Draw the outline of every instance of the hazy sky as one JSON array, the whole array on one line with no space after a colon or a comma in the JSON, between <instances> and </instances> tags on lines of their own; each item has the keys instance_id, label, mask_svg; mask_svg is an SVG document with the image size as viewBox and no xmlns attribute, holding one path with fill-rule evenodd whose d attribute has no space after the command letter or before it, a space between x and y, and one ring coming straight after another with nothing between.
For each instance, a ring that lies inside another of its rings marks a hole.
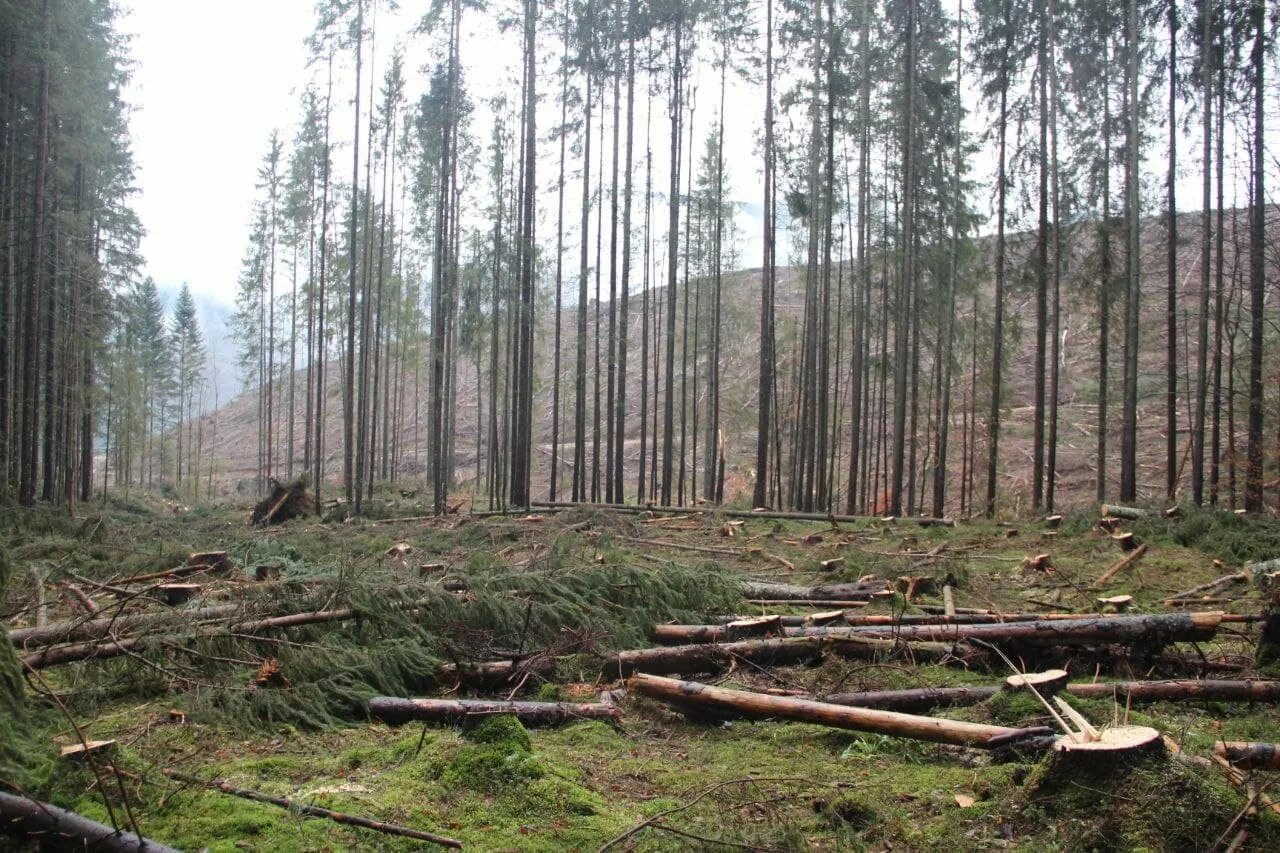
<instances>
[{"instance_id":1,"label":"hazy sky","mask_svg":"<svg viewBox=\"0 0 1280 853\"><path fill-rule=\"evenodd\" d=\"M149 271L165 289L186 282L207 301L233 304L255 191L256 176L271 129L279 129L287 143L296 131L298 92L311 76L304 40L314 26L314 0L223 0L213 4L190 0L124 0L128 8L121 28L132 35L133 79L126 97L133 106L132 137L140 192L134 203L147 233L142 247ZM731 196L745 206L738 219L742 266L758 266L760 255L760 159L755 145L762 113L762 93L757 87L731 82L726 113L726 156ZM519 55L517 38L498 34L492 16L472 14L464 18L463 57L469 89L477 104L471 130L480 148L487 151L491 113L484 100L495 93L519 93L514 68ZM702 142L715 117L719 80L704 61L696 78L695 161L702 154ZM393 38L402 43L424 4L405 3L393 19L377 22L376 73L381 77ZM540 153L540 238L553 233L555 143L545 142ZM657 193L665 191L667 122L664 92L653 103L654 182ZM415 101L424 87L423 67L436 57L430 45L421 38L408 41L409 102ZM341 147L350 125L349 85L342 80L349 57L341 55L336 73L334 142ZM556 81L543 79L537 129L544 139L559 120ZM980 186L972 200L981 210L990 203L991 146L983 145L970 163ZM1197 166L1191 137L1187 137L1180 186L1189 207L1197 196ZM1162 166L1159 145L1152 145L1143 164L1152 183L1147 203L1158 210ZM475 201L487 204L487 173L483 167L476 172ZM636 139L637 189L643 186L643 140ZM567 194L568 222L576 223L577 186ZM970 115L970 131L979 132L986 114ZM643 127L646 106L638 97L636 121ZM542 50L558 51L555 38L548 38ZM975 99L970 71L965 99Z\"/></svg>"},{"instance_id":2,"label":"hazy sky","mask_svg":"<svg viewBox=\"0 0 1280 853\"><path fill-rule=\"evenodd\" d=\"M139 193L134 204L147 233L142 245L149 273L164 287L188 282L195 292L226 302L233 301L240 259L246 239L256 171L272 127L290 127L295 88L304 79L307 54L303 41L313 25L313 0L220 0L214 4L183 0L127 0L122 30L132 35L133 79L126 96L134 108L131 123Z\"/></svg>"}]
</instances>

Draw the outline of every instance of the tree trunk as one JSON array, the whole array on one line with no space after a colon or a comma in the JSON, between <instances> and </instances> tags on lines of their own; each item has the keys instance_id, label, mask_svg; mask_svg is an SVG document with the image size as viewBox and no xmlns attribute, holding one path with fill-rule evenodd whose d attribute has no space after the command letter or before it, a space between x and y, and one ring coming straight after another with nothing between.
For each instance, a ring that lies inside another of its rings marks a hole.
<instances>
[{"instance_id":1,"label":"tree trunk","mask_svg":"<svg viewBox=\"0 0 1280 853\"><path fill-rule=\"evenodd\" d=\"M628 680L629 690L691 709L731 713L748 717L784 719L935 742L974 747L988 747L993 739L1010 740L1029 734L1027 730L838 705L810 700L733 690L696 683L638 674Z\"/></svg>"},{"instance_id":2,"label":"tree trunk","mask_svg":"<svg viewBox=\"0 0 1280 853\"><path fill-rule=\"evenodd\" d=\"M371 698L368 702L369 715L374 719L395 726L414 721L422 721L449 724L463 724L474 723L487 717L500 714L514 715L524 724L535 726L557 726L587 719L616 723L620 718L619 708L611 703L589 703L429 699L405 699L381 696Z\"/></svg>"}]
</instances>

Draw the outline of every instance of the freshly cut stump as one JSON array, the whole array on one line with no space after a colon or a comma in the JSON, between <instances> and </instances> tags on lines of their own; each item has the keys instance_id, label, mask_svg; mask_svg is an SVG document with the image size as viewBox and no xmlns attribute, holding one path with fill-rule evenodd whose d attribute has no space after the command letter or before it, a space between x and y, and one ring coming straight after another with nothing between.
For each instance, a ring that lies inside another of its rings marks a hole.
<instances>
[{"instance_id":1,"label":"freshly cut stump","mask_svg":"<svg viewBox=\"0 0 1280 853\"><path fill-rule=\"evenodd\" d=\"M1096 772L1103 771L1132 759L1165 754L1166 750L1160 731L1144 726L1118 726L1101 729L1098 738L1093 740L1081 740L1074 736L1061 736L1052 744L1055 755L1069 766Z\"/></svg>"},{"instance_id":2,"label":"freshly cut stump","mask_svg":"<svg viewBox=\"0 0 1280 853\"><path fill-rule=\"evenodd\" d=\"M1068 671L1061 669L1050 669L1039 672L1016 674L1005 679L1005 689L1012 691L1026 690L1032 687L1043 696L1047 698L1059 693L1066 685L1069 679Z\"/></svg>"}]
</instances>

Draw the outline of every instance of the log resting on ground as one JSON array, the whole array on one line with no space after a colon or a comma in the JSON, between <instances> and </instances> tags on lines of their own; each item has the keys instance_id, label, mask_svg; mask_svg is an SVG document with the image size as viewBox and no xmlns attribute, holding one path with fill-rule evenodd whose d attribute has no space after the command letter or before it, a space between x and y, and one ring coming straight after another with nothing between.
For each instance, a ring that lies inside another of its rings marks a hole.
<instances>
[{"instance_id":1,"label":"log resting on ground","mask_svg":"<svg viewBox=\"0 0 1280 853\"><path fill-rule=\"evenodd\" d=\"M84 620L71 620L48 624L41 628L20 628L9 631L9 638L13 645L20 648L51 645L56 643L98 639L135 629L169 624L184 625L234 616L243 609L241 605L231 604L175 611L123 614Z\"/></svg>"},{"instance_id":2,"label":"log resting on ground","mask_svg":"<svg viewBox=\"0 0 1280 853\"><path fill-rule=\"evenodd\" d=\"M1113 697L1122 704L1132 701L1218 701L1280 703L1280 681L1212 680L1163 680L1068 684L1063 691L1078 698L1096 699ZM1002 690L1002 686L987 685L964 687L931 687L908 689L836 693L820 699L835 704L919 713L935 708L978 704L991 698Z\"/></svg>"},{"instance_id":3,"label":"log resting on ground","mask_svg":"<svg viewBox=\"0 0 1280 853\"><path fill-rule=\"evenodd\" d=\"M628 680L628 687L633 692L685 707L727 712L747 717L785 719L949 744L974 747L988 747L994 739L1002 743L1041 732L1030 730L904 714L896 712L844 706L823 702L720 688L704 684L637 673Z\"/></svg>"},{"instance_id":4,"label":"log resting on ground","mask_svg":"<svg viewBox=\"0 0 1280 853\"><path fill-rule=\"evenodd\" d=\"M401 725L413 721L425 721L446 724L462 723L480 717L502 714L513 714L524 724L534 726L557 726L584 719L600 720L615 723L621 715L616 705L606 703L588 703L513 701L423 699L408 699L392 697L374 697L367 702L370 716L376 720L392 725Z\"/></svg>"},{"instance_id":5,"label":"log resting on ground","mask_svg":"<svg viewBox=\"0 0 1280 853\"><path fill-rule=\"evenodd\" d=\"M1241 769L1264 770L1280 770L1280 744L1259 742L1220 742L1215 743L1214 750L1215 754L1226 760L1232 765Z\"/></svg>"},{"instance_id":6,"label":"log resting on ground","mask_svg":"<svg viewBox=\"0 0 1280 853\"><path fill-rule=\"evenodd\" d=\"M856 583L828 584L808 587L782 583L762 582L744 582L742 586L744 597L759 600L851 601L868 599L889 594L892 590L886 581L875 579Z\"/></svg>"},{"instance_id":7,"label":"log resting on ground","mask_svg":"<svg viewBox=\"0 0 1280 853\"><path fill-rule=\"evenodd\" d=\"M825 652L854 659L871 659L896 653L920 661L975 660L984 657L980 652L964 646L944 643L904 643L882 638L850 636L835 637L799 636L791 638L749 640L727 643L699 643L622 651L606 659L603 670L605 678L625 677L638 672L657 674L687 674L720 672L739 662L768 667L800 664L819 660Z\"/></svg>"},{"instance_id":8,"label":"log resting on ground","mask_svg":"<svg viewBox=\"0 0 1280 853\"><path fill-rule=\"evenodd\" d=\"M945 642L979 639L992 642L1009 641L1056 645L1075 645L1099 643L1127 643L1140 642L1161 645L1173 642L1192 642L1212 639L1223 620L1221 612L1145 615L1111 615L1080 619L1065 619L989 624L959 625L931 625L783 628L785 636L858 637L874 637Z\"/></svg>"},{"instance_id":9,"label":"log resting on ground","mask_svg":"<svg viewBox=\"0 0 1280 853\"><path fill-rule=\"evenodd\" d=\"M178 853L173 848L139 837L135 834L116 830L77 814L46 803L0 791L0 831L19 837L38 841L42 849L82 849L115 853Z\"/></svg>"},{"instance_id":10,"label":"log resting on ground","mask_svg":"<svg viewBox=\"0 0 1280 853\"><path fill-rule=\"evenodd\" d=\"M849 628L860 629L859 633L876 634L903 626L999 625L1017 623L1052 622L1063 623L1113 619L1119 614L1018 613L993 615L959 614L951 616L926 614L892 615L865 615L845 614L844 621ZM656 625L651 633L654 642L664 644L718 642L735 639L734 630L726 617L720 624L706 625ZM826 628L839 632L846 627L828 622L817 624L802 615L783 615L769 618L777 619L779 627L772 629L771 633L789 636L803 636L810 632L803 629ZM1219 617L1221 622L1243 622L1260 621L1260 616L1215 613L1211 615ZM1196 616L1205 614L1188 613L1176 615Z\"/></svg>"}]
</instances>

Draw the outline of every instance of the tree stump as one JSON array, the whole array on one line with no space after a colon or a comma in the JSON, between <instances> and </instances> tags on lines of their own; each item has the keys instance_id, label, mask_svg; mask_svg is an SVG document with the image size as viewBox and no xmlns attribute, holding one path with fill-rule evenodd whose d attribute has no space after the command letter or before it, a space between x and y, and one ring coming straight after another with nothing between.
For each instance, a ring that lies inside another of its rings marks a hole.
<instances>
[{"instance_id":1,"label":"tree stump","mask_svg":"<svg viewBox=\"0 0 1280 853\"><path fill-rule=\"evenodd\" d=\"M1068 671L1060 669L1050 669L1039 672L1015 674L1005 679L1003 689L1011 691L1026 691L1032 688L1042 696L1049 699L1066 687L1069 677Z\"/></svg>"}]
</instances>

